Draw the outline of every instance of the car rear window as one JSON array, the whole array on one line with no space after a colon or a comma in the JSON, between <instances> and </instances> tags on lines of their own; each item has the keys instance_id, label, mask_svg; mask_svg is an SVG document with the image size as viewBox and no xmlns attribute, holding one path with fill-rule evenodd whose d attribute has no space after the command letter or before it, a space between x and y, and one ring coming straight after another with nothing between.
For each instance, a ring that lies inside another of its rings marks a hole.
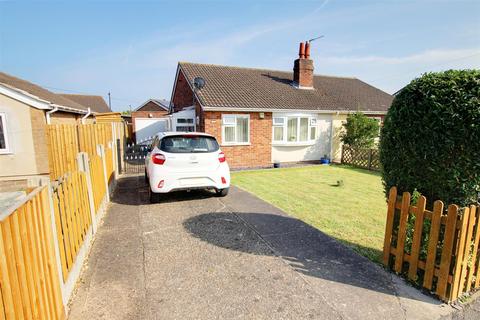
<instances>
[{"instance_id":1,"label":"car rear window","mask_svg":"<svg viewBox=\"0 0 480 320\"><path fill-rule=\"evenodd\" d=\"M215 138L206 136L184 135L177 136L170 136L164 137L161 141L160 146L160 150L170 153L197 153L214 152L218 150L219 146Z\"/></svg>"}]
</instances>

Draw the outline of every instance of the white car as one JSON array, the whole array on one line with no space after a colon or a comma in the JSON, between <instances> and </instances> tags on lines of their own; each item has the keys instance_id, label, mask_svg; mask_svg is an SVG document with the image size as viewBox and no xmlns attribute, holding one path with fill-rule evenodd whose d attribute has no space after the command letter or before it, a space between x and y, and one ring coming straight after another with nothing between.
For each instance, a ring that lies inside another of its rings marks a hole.
<instances>
[{"instance_id":1,"label":"white car","mask_svg":"<svg viewBox=\"0 0 480 320\"><path fill-rule=\"evenodd\" d=\"M218 196L227 196L230 185L230 170L224 154L220 149L219 144L213 136L204 133L190 132L164 132L156 135L153 140L145 160L145 179L149 183L150 195L150 201L154 203L159 201L162 194L178 190L211 189L215 190Z\"/></svg>"}]
</instances>

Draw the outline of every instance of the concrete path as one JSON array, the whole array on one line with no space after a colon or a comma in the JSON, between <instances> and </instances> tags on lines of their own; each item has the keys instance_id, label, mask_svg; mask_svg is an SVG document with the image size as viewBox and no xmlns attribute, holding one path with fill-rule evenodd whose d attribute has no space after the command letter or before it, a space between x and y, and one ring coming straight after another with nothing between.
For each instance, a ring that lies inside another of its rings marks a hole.
<instances>
[{"instance_id":1,"label":"concrete path","mask_svg":"<svg viewBox=\"0 0 480 320\"><path fill-rule=\"evenodd\" d=\"M403 281L308 225L287 215L281 211L246 192L233 188L227 198L217 198L207 191L174 194L165 198L163 202L155 205L148 204L147 189L139 176L121 179L104 222L98 233L76 294L71 303L70 319L434 319L442 317L450 318L452 309L408 286Z\"/></svg>"}]
</instances>

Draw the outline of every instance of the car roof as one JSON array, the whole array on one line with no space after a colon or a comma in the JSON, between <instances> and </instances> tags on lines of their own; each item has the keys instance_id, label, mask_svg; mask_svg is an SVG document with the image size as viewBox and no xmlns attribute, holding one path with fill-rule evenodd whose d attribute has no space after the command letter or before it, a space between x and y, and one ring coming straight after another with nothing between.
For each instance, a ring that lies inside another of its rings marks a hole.
<instances>
[{"instance_id":1,"label":"car roof","mask_svg":"<svg viewBox=\"0 0 480 320\"><path fill-rule=\"evenodd\" d=\"M162 132L157 134L159 138L161 138L169 136L185 135L200 136L210 137L214 138L212 135L201 132L182 132L178 131L176 132Z\"/></svg>"}]
</instances>

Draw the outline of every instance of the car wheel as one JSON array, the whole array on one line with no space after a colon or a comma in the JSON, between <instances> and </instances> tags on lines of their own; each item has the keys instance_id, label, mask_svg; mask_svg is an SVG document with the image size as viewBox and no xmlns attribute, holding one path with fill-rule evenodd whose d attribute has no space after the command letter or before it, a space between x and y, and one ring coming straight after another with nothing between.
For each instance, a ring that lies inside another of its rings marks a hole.
<instances>
[{"instance_id":1,"label":"car wheel","mask_svg":"<svg viewBox=\"0 0 480 320\"><path fill-rule=\"evenodd\" d=\"M155 193L150 190L149 194L150 196L150 203L156 203L160 202L161 198L161 194L157 193Z\"/></svg>"},{"instance_id":2,"label":"car wheel","mask_svg":"<svg viewBox=\"0 0 480 320\"><path fill-rule=\"evenodd\" d=\"M230 188L223 188L225 189L220 189L216 190L216 195L220 197L224 197L228 195L229 189Z\"/></svg>"},{"instance_id":3,"label":"car wheel","mask_svg":"<svg viewBox=\"0 0 480 320\"><path fill-rule=\"evenodd\" d=\"M144 178L146 183L148 183L149 182L147 174L146 167L145 169Z\"/></svg>"}]
</instances>

